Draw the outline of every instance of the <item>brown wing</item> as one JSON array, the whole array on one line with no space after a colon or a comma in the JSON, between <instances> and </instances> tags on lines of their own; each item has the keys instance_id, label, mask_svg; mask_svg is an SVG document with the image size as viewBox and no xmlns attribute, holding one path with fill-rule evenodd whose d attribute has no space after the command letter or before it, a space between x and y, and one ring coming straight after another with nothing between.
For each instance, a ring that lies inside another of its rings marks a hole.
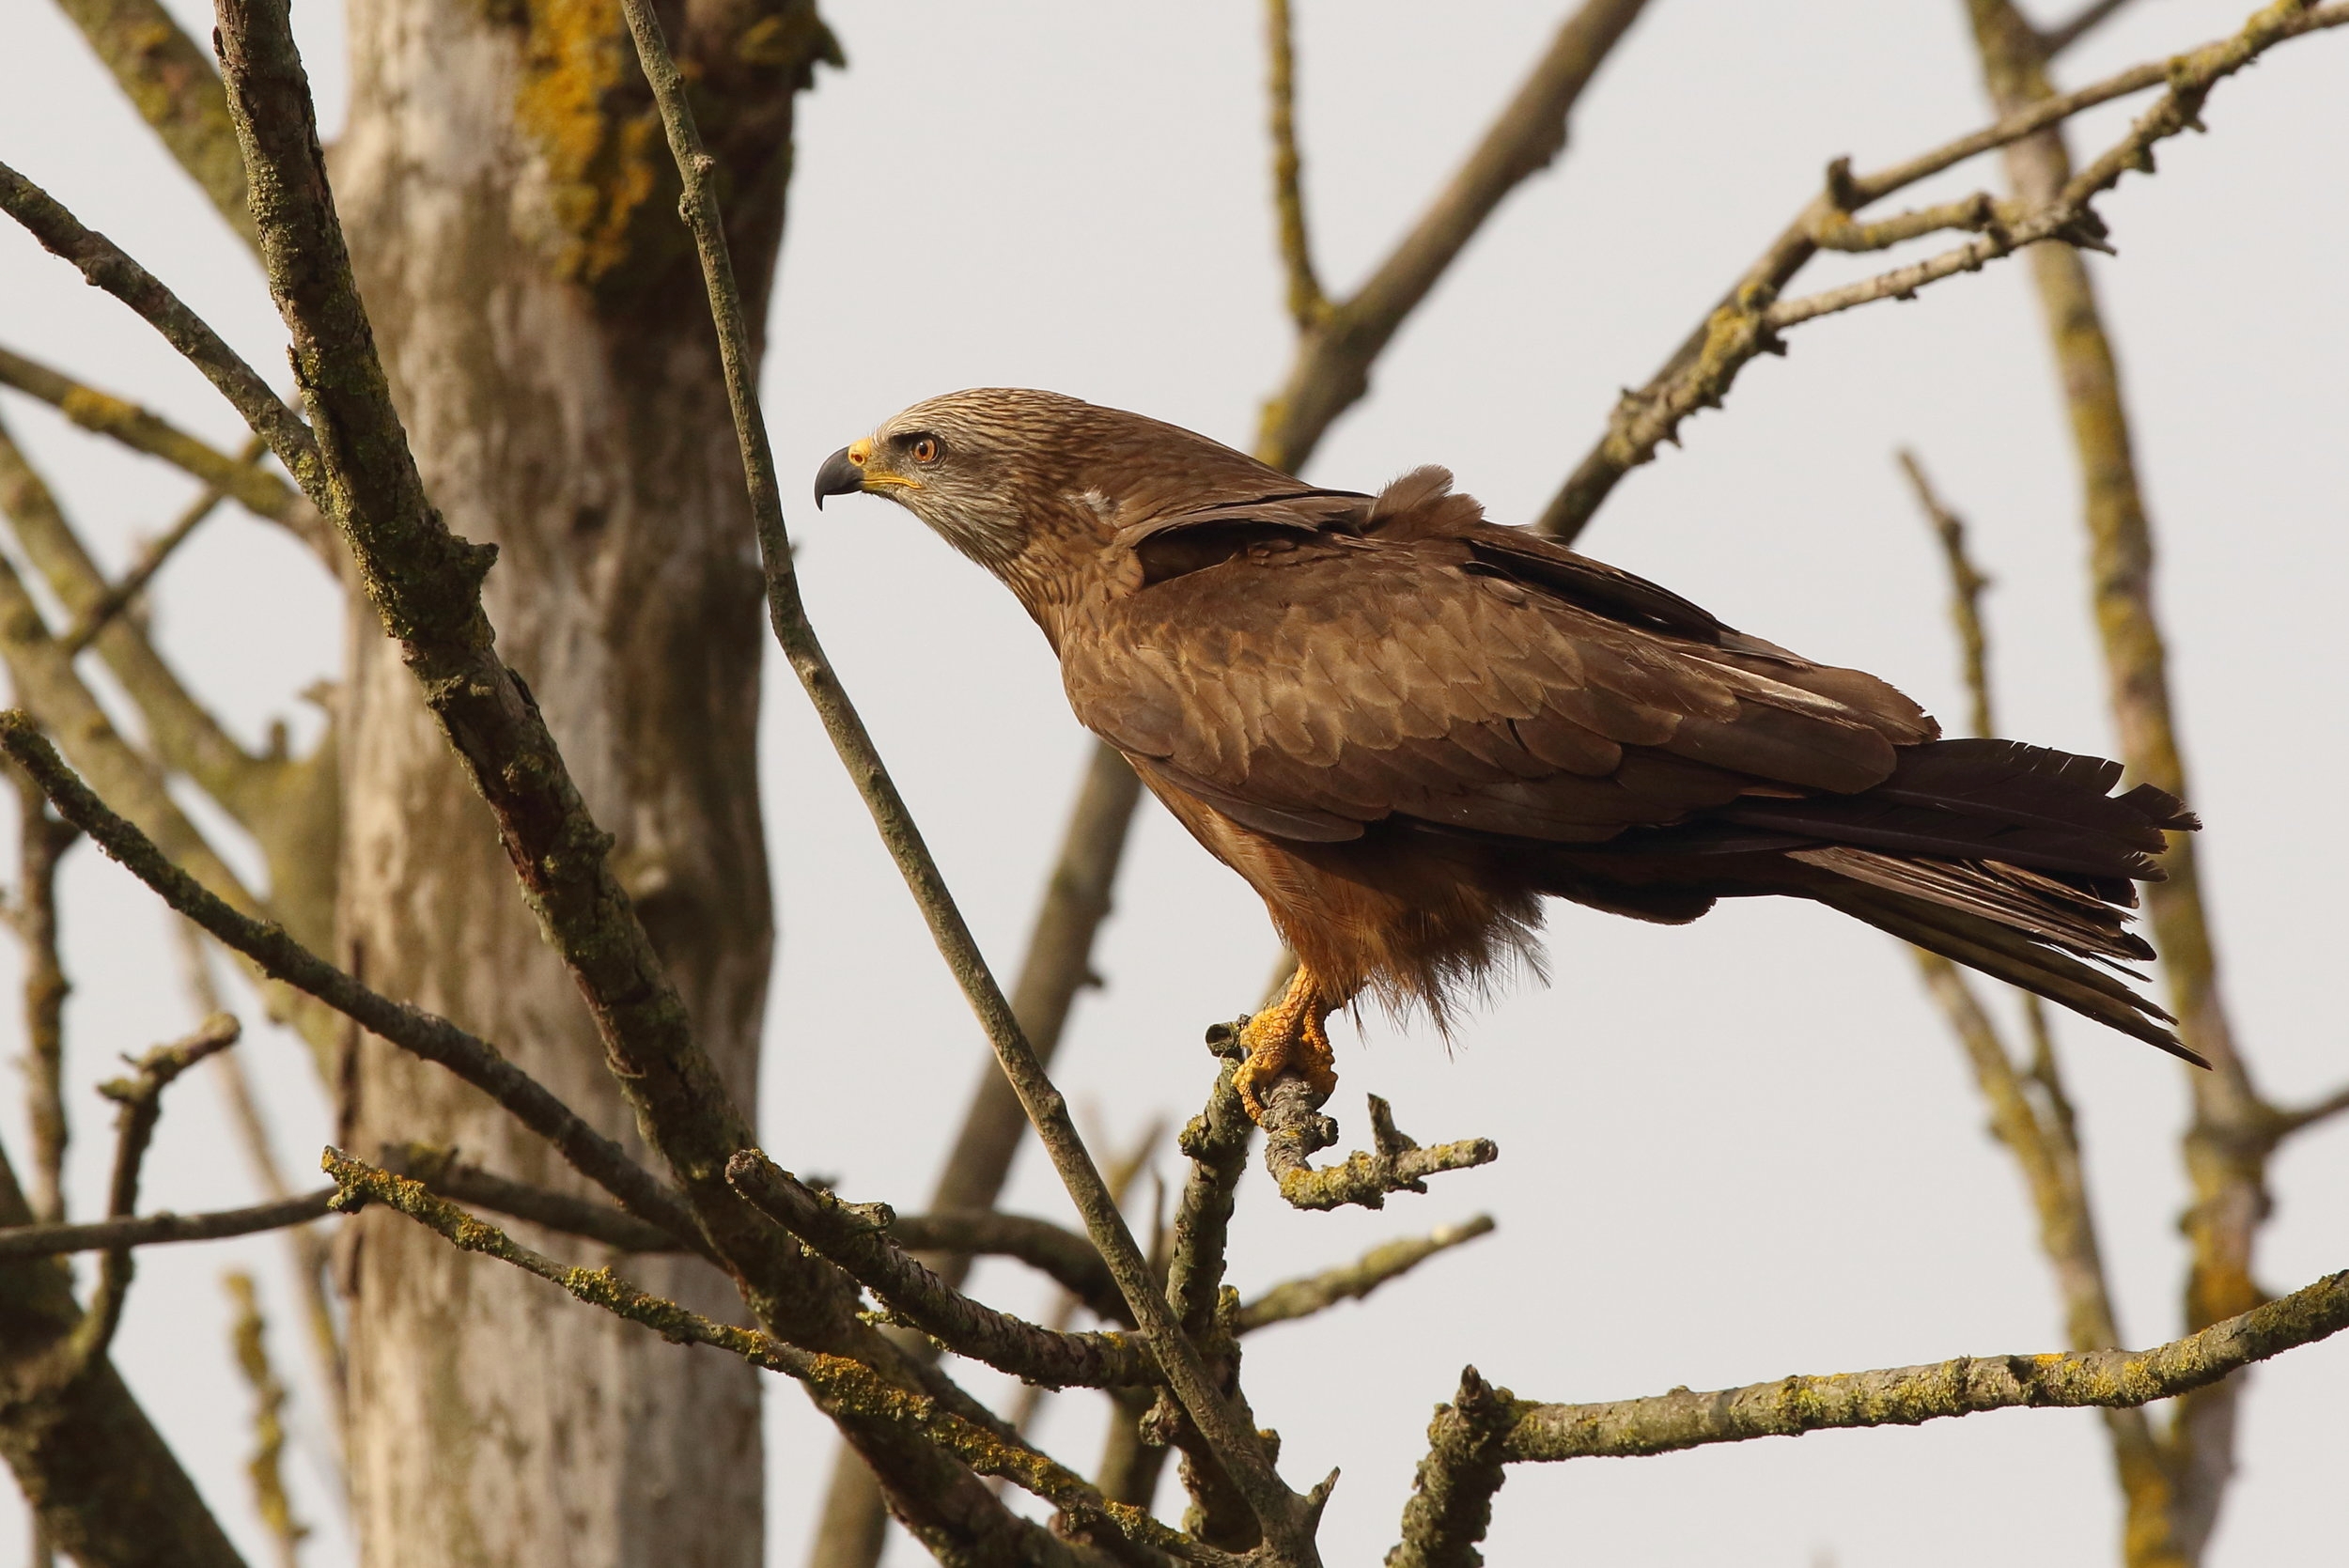
<instances>
[{"instance_id":1,"label":"brown wing","mask_svg":"<svg viewBox=\"0 0 2349 1568\"><path fill-rule=\"evenodd\" d=\"M1661 825L1747 794L1863 790L1891 773L1894 742L1930 737L1932 722L1890 688L1855 672L1827 672L1733 632L1673 595L1537 541L1524 571L1506 564L1522 536L1476 521L1481 513L1423 474L1409 475L1374 504L1301 517L1285 505L1226 505L1146 526L1121 542L1144 561L1143 582L1063 643L1064 680L1081 722L1241 822L1275 836L1339 841L1387 816L1557 843L1599 843L1634 825ZM1657 629L1666 613L1715 642ZM1410 484L1425 492L1405 507L1391 499Z\"/></svg>"}]
</instances>

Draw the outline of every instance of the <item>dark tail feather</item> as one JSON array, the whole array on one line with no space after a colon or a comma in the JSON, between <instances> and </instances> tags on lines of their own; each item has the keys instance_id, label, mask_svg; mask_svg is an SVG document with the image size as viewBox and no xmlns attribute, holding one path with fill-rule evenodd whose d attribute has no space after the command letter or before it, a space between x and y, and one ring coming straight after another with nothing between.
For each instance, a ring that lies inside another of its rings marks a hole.
<instances>
[{"instance_id":1,"label":"dark tail feather","mask_svg":"<svg viewBox=\"0 0 2349 1568\"><path fill-rule=\"evenodd\" d=\"M2167 1025L2175 1019L2117 977L2059 951L2033 933L1941 902L1857 881L1827 878L1809 892L1817 900L1911 943L2015 986L2201 1067L2209 1067L2207 1060L2184 1046Z\"/></svg>"}]
</instances>

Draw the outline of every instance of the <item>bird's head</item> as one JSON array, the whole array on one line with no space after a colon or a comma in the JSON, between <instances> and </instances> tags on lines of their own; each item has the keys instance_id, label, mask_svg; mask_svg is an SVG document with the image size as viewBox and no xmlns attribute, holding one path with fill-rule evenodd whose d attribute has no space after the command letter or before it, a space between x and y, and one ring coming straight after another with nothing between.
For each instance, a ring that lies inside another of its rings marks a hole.
<instances>
[{"instance_id":1,"label":"bird's head","mask_svg":"<svg viewBox=\"0 0 2349 1568\"><path fill-rule=\"evenodd\" d=\"M961 552L1028 596L1028 584L1097 551L1121 528L1169 508L1194 505L1205 489L1239 478L1281 477L1254 460L1208 438L1156 420L1042 390L987 388L947 394L909 407L826 460L815 480L816 498L861 492L881 495L903 505Z\"/></svg>"}]
</instances>

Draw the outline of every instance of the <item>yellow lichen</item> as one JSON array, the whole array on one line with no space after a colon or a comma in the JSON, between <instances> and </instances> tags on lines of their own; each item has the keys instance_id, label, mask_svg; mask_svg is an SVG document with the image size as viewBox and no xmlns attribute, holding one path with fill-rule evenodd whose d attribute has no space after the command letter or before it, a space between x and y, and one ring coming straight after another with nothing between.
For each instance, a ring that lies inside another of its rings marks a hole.
<instances>
[{"instance_id":1,"label":"yellow lichen","mask_svg":"<svg viewBox=\"0 0 2349 1568\"><path fill-rule=\"evenodd\" d=\"M559 277L592 285L608 278L630 259L635 221L658 189L666 155L650 99L625 90L635 79L632 48L617 8L596 0L533 0L524 12L523 73L516 102L517 122L536 144L543 161L551 214L561 236L552 263Z\"/></svg>"}]
</instances>

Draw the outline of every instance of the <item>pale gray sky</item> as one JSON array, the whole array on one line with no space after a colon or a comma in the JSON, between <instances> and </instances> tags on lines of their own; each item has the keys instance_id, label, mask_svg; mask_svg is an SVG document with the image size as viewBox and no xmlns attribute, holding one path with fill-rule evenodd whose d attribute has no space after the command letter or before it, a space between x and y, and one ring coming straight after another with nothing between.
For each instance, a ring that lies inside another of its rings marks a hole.
<instances>
[{"instance_id":1,"label":"pale gray sky","mask_svg":"<svg viewBox=\"0 0 2349 1568\"><path fill-rule=\"evenodd\" d=\"M1386 1094L1417 1136L1497 1138L1501 1162L1374 1214L1293 1215L1251 1175L1233 1248L1243 1291L1482 1209L1500 1231L1361 1304L1252 1342L1250 1389L1297 1479L1344 1467L1323 1537L1330 1562L1371 1561L1392 1539L1427 1416L1468 1362L1529 1398L1591 1399L2060 1344L2058 1315L2016 1178L1899 949L1827 911L1772 901L1672 931L1557 908L1548 990L1521 986L1479 1016L1448 1053L1424 1026L1340 1032L1341 1115L1359 1136L1362 1092ZM766 390L789 498L824 455L908 401L968 383L1033 383L1148 411L1244 444L1288 354L1266 198L1257 8L832 2L850 64L807 98ZM2340 923L2329 798L2348 769L2333 644L2349 547L2349 301L2339 282L2349 241L2349 35L2294 43L2214 95L2207 122L2102 205L2122 255L2093 263L2121 349L2163 553L2161 593L2230 998L2261 1083L2289 1102L2349 1077L2331 975ZM1528 519L1598 431L1618 385L1641 380L1844 152L1864 167L1920 150L1984 118L1955 3L1657 1L1579 109L1566 157L1513 198L1399 339L1309 472L1355 488L1438 460L1505 521ZM2000 584L1990 604L2006 730L2073 750L2108 751L2065 436L2025 272L2012 264L1809 328L1618 492L1584 542L1775 642L1887 675L1949 718L1962 714L1937 558L1890 463L1896 444L1919 447ZM1513 1472L1497 1506L1489 1560L1923 1567L2113 1560L2116 1499L2095 1415L2014 1411L1955 1422ZM786 1164L838 1172L848 1195L919 1201L986 1051L793 685L775 670L763 748L782 939L760 1128ZM892 507L792 511L811 607L991 955L1014 966L1083 749L1044 647L1007 597ZM1357 280L1441 179L1563 12L1563 4L1303 0L1299 50L1310 205L1326 280ZM1196 1109L1210 1076L1199 1032L1253 999L1273 952L1256 900L1155 810L1146 812L1060 1079L1118 1133ZM21 0L0 70L0 152L154 267L259 365L282 365L281 336L257 275L47 3ZM224 518L169 568L156 611L163 645L248 736L340 665L340 613L324 577L267 526ZM277 1249L261 1239L147 1253L117 1358L209 1496L258 1558L241 1471L248 1429L215 1276L234 1260L264 1273L283 1364L302 1372ZM2180 1068L2068 1016L2061 1021L2126 1335L2151 1343L2177 1328ZM66 877L80 1212L101 1188L106 1118L88 1084L188 1020L163 921L146 894L86 850ZM2215 1568L2301 1560L2340 1534L2348 1340L2300 1351L2255 1375ZM140 396L226 445L235 420L148 333L11 230L0 234L0 340ZM8 397L4 411L111 563L178 508L190 485ZM2260 1275L2286 1289L2349 1264L2349 1125L2283 1155ZM188 1210L251 1200L207 1079L179 1089L148 1169L152 1203ZM800 1561L831 1445L795 1390L770 1398L771 1562ZM2063 67L2077 83L2234 26L2240 0L2146 0ZM288 1164L307 1169L326 1125L301 1056L266 1035L241 1048L270 1086ZM297 0L331 131L344 74L335 7ZM346 1538L297 1454L315 1563L347 1561ZM1078 1397L1053 1405L1045 1439L1087 1460L1101 1414ZM1022 1160L1011 1202L1063 1212L1043 1162ZM1032 1280L989 1267L980 1288L1015 1306L1042 1301ZM2109 140L2127 106L2082 121L2077 146ZM12 1491L0 1506L0 1563L18 1548ZM1933 187L1950 196L1996 176L1978 163ZM2 1094L0 1136L24 1149L14 1094Z\"/></svg>"}]
</instances>

